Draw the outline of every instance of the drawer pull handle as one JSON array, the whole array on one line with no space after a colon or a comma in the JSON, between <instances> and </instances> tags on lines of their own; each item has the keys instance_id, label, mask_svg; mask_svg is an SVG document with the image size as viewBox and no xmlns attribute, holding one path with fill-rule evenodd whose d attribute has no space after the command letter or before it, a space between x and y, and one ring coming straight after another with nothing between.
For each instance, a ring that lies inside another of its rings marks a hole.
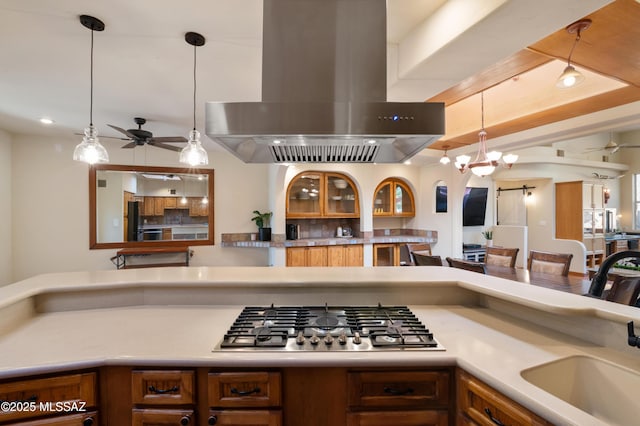
<instances>
[{"instance_id":1,"label":"drawer pull handle","mask_svg":"<svg viewBox=\"0 0 640 426\"><path fill-rule=\"evenodd\" d=\"M210 416L208 419L208 425L216 425L217 423L217 416L213 415L215 416Z\"/></svg>"},{"instance_id":2,"label":"drawer pull handle","mask_svg":"<svg viewBox=\"0 0 640 426\"><path fill-rule=\"evenodd\" d=\"M490 409L488 408L483 409L489 418L495 425L500 426L505 426L501 421L494 417L493 416Z\"/></svg>"},{"instance_id":3,"label":"drawer pull handle","mask_svg":"<svg viewBox=\"0 0 640 426\"><path fill-rule=\"evenodd\" d=\"M239 396L247 396L256 393L256 394L260 392L262 390L258 387L256 387L252 390L246 391L239 391L239 390L235 388L231 388L230 390L232 394L235 394Z\"/></svg>"},{"instance_id":4,"label":"drawer pull handle","mask_svg":"<svg viewBox=\"0 0 640 426\"><path fill-rule=\"evenodd\" d=\"M94 418L92 417L86 417L88 418L84 419L82 425L85 426L93 426L94 424Z\"/></svg>"},{"instance_id":5,"label":"drawer pull handle","mask_svg":"<svg viewBox=\"0 0 640 426\"><path fill-rule=\"evenodd\" d=\"M393 395L404 395L411 394L415 391L411 388L409 388L402 390L396 389L388 387L384 387L383 389L385 393L387 393Z\"/></svg>"},{"instance_id":6,"label":"drawer pull handle","mask_svg":"<svg viewBox=\"0 0 640 426\"><path fill-rule=\"evenodd\" d=\"M183 426L187 426L190 424L191 416L189 415L184 415L180 420L180 425Z\"/></svg>"},{"instance_id":7,"label":"drawer pull handle","mask_svg":"<svg viewBox=\"0 0 640 426\"><path fill-rule=\"evenodd\" d=\"M158 389L153 386L149 386L148 388L149 392L151 392L157 394L163 394L175 392L179 391L179 387L177 386L173 386L172 388L168 389Z\"/></svg>"}]
</instances>

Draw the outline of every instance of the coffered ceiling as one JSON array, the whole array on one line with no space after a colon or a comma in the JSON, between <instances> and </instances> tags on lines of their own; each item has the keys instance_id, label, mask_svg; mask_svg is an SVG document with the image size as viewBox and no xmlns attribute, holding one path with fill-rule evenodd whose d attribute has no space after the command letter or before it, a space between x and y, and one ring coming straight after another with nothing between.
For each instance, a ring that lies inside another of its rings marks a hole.
<instances>
[{"instance_id":1,"label":"coffered ceiling","mask_svg":"<svg viewBox=\"0 0 640 426\"><path fill-rule=\"evenodd\" d=\"M94 122L108 150L123 146L109 123L126 129L135 127L134 116L147 118L145 128L158 136L186 135L192 126L193 49L184 42L184 33L196 30L208 40L198 51L198 85L197 124L204 131L204 101L259 101L261 96L262 0L191 0L187 3L168 0L110 0L106 2L88 2L84 0L1 0L0 13L0 129L13 134L53 135L75 139L89 121L89 60L90 32L79 23L78 15L89 14L104 20L105 31L95 34ZM387 47L388 101L445 101L449 111L447 135L431 147L440 150L445 145L462 146L476 142L479 128L479 93L484 91L490 138L568 117L640 99L639 88L640 3L632 0L388 0ZM563 29L567 24L588 15L594 20L573 55L579 70L591 71L581 91L551 96L553 100L543 106L543 94L552 92L556 76L561 72L573 40ZM205 137L203 142L208 150L220 149L217 144ZM56 122L46 127L37 121L46 115ZM535 86L544 82L552 87Z\"/></svg>"}]
</instances>

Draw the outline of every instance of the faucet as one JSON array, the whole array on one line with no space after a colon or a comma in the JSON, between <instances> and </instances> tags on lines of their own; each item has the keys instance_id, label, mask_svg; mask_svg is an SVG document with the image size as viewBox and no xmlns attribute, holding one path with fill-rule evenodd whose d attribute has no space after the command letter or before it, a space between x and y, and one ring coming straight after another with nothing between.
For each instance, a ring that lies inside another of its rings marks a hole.
<instances>
[{"instance_id":1,"label":"faucet","mask_svg":"<svg viewBox=\"0 0 640 426\"><path fill-rule=\"evenodd\" d=\"M614 253L605 259L601 264L597 272L593 278L588 293L585 295L592 297L601 298L606 285L608 271L618 260L626 258L633 258L640 259L640 251L628 250Z\"/></svg>"}]
</instances>

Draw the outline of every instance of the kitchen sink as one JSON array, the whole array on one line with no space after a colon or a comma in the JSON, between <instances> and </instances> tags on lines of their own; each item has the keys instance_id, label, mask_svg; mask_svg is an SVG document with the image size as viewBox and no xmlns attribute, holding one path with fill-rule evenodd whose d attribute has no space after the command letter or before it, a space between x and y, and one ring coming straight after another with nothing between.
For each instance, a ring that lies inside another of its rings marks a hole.
<instances>
[{"instance_id":1,"label":"kitchen sink","mask_svg":"<svg viewBox=\"0 0 640 426\"><path fill-rule=\"evenodd\" d=\"M534 385L601 420L612 425L623 425L637 424L638 419L637 398L637 393L640 388L640 373L599 359L586 356L572 356L530 368L522 371L522 377Z\"/></svg>"}]
</instances>

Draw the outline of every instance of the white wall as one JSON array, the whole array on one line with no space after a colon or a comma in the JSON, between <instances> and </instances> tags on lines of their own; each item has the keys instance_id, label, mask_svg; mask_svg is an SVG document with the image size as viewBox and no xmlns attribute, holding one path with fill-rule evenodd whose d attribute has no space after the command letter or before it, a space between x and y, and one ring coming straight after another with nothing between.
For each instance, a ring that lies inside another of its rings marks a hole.
<instances>
[{"instance_id":1,"label":"white wall","mask_svg":"<svg viewBox=\"0 0 640 426\"><path fill-rule=\"evenodd\" d=\"M1 167L0 188L9 180L13 180L11 195L13 210L13 245L9 248L5 247L6 238L3 233L0 251L13 251L11 280L16 281L42 273L116 268L109 259L115 255L116 249L89 250L88 165L71 160L73 150L79 139L75 136L54 138L21 135L13 137L12 150L12 172L5 172L9 167ZM210 150L210 167L215 170L214 184L215 202L215 246L195 246L191 265L214 265L218 266L243 265L268 265L268 252L263 249L248 249L224 248L220 246L220 233L256 232L251 213L254 209L264 209L268 204L267 165L246 165L226 152ZM121 141L102 139L109 152L111 164L128 164L181 167L176 152L148 147L140 147L133 149L120 149ZM0 224L11 223L5 211L0 210ZM7 142L0 142L2 153L9 150ZM5 262L9 256L0 256L0 262ZM0 162L5 162L6 155L0 155Z\"/></svg>"},{"instance_id":2,"label":"white wall","mask_svg":"<svg viewBox=\"0 0 640 426\"><path fill-rule=\"evenodd\" d=\"M10 202L12 191L12 140L10 135L0 129L0 197L3 201L3 208L0 208L0 287L13 282L12 251L12 228L13 207Z\"/></svg>"}]
</instances>

